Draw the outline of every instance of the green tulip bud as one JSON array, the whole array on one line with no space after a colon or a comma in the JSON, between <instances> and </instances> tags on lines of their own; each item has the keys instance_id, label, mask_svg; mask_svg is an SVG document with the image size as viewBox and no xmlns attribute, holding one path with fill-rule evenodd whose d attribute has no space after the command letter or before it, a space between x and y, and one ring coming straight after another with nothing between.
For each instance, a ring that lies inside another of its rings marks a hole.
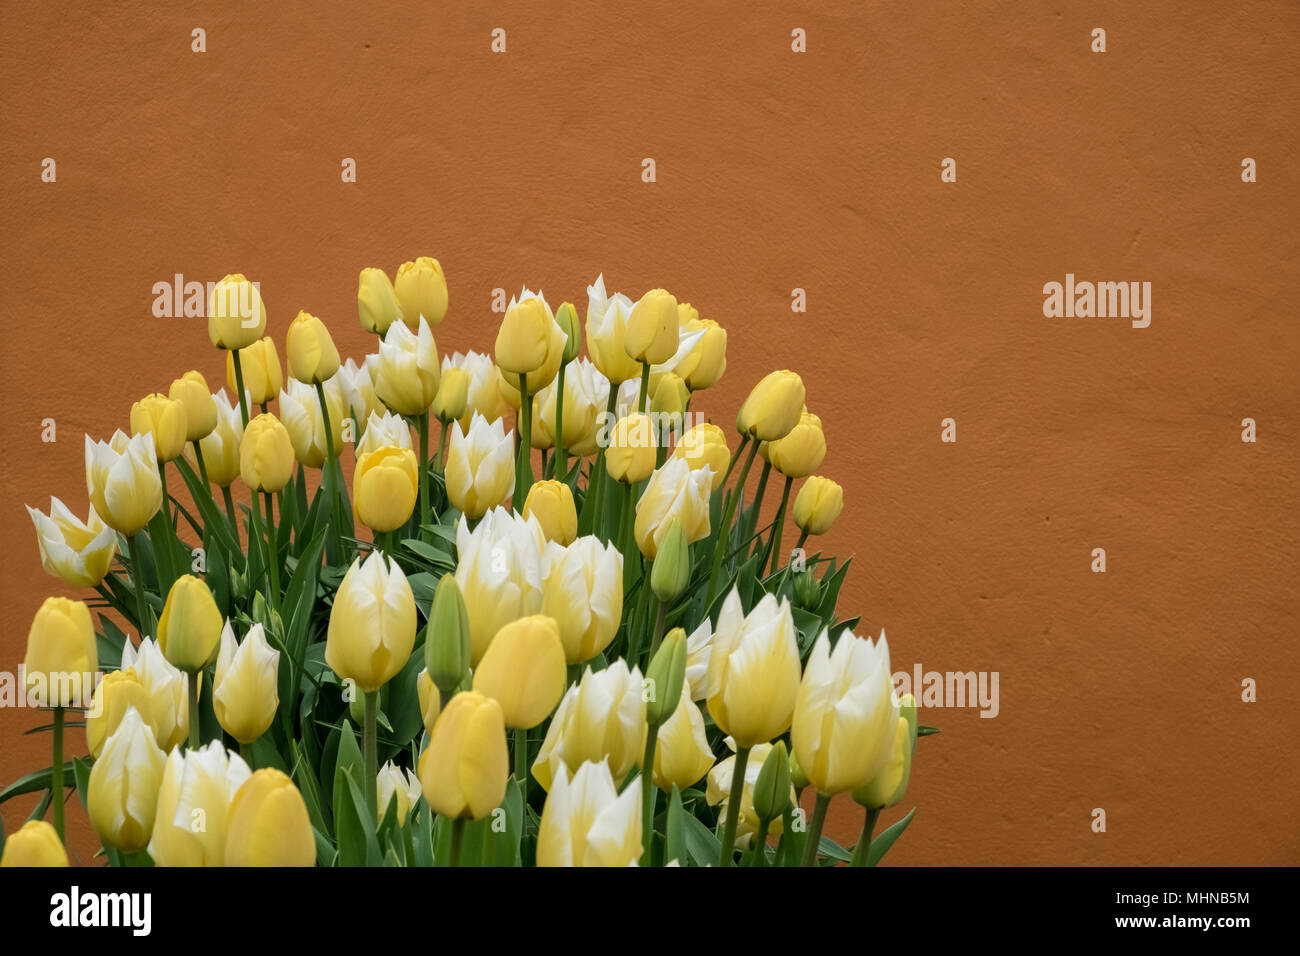
<instances>
[{"instance_id":1,"label":"green tulip bud","mask_svg":"<svg viewBox=\"0 0 1300 956\"><path fill-rule=\"evenodd\" d=\"M572 303L565 302L560 305L555 314L555 321L564 332L566 337L566 343L563 355L563 363L572 362L578 355L581 349L581 327L576 309Z\"/></svg>"},{"instance_id":2,"label":"green tulip bud","mask_svg":"<svg viewBox=\"0 0 1300 956\"><path fill-rule=\"evenodd\" d=\"M805 610L811 611L817 607L821 599L821 585L812 570L806 570L796 575L794 581L794 589L796 604Z\"/></svg>"},{"instance_id":3,"label":"green tulip bud","mask_svg":"<svg viewBox=\"0 0 1300 956\"><path fill-rule=\"evenodd\" d=\"M791 758L782 739L773 746L763 764L753 788L753 804L755 812L761 821L770 821L781 816L790 804L791 776Z\"/></svg>"},{"instance_id":4,"label":"green tulip bud","mask_svg":"<svg viewBox=\"0 0 1300 956\"><path fill-rule=\"evenodd\" d=\"M650 578L651 589L660 602L668 604L674 601L681 595L688 585L691 571L690 551L685 529L680 520L673 518L668 525L653 562Z\"/></svg>"},{"instance_id":5,"label":"green tulip bud","mask_svg":"<svg viewBox=\"0 0 1300 956\"><path fill-rule=\"evenodd\" d=\"M450 695L462 683L469 669L471 657L471 638L466 605L453 574L444 574L436 588L429 617L425 648L425 662L430 678L442 693Z\"/></svg>"},{"instance_id":6,"label":"green tulip bud","mask_svg":"<svg viewBox=\"0 0 1300 956\"><path fill-rule=\"evenodd\" d=\"M646 719L649 726L657 727L665 723L675 710L681 698L687 662L686 635L684 630L679 627L669 632L664 638L647 671L647 679L652 693L646 707Z\"/></svg>"}]
</instances>

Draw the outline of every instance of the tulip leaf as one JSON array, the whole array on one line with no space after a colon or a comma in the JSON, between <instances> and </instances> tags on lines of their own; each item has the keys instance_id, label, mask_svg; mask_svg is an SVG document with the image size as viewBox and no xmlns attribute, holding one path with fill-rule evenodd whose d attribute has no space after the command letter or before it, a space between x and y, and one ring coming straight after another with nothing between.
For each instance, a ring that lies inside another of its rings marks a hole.
<instances>
[{"instance_id":1,"label":"tulip leaf","mask_svg":"<svg viewBox=\"0 0 1300 956\"><path fill-rule=\"evenodd\" d=\"M242 569L244 562L242 549L226 517L219 509L208 485L203 482L184 458L177 458L175 463L202 518L205 534L212 534L221 544L221 556L228 561L233 558L236 567ZM217 560L209 548L208 561Z\"/></svg>"},{"instance_id":2,"label":"tulip leaf","mask_svg":"<svg viewBox=\"0 0 1300 956\"><path fill-rule=\"evenodd\" d=\"M716 865L721 855L721 843L711 829L692 814L684 814L685 830L684 839L686 851L693 865L698 866Z\"/></svg>"},{"instance_id":3,"label":"tulip leaf","mask_svg":"<svg viewBox=\"0 0 1300 956\"><path fill-rule=\"evenodd\" d=\"M88 808L87 799L90 772L93 764L88 760L83 758L73 758L73 764L75 785L78 796L84 809Z\"/></svg>"},{"instance_id":4,"label":"tulip leaf","mask_svg":"<svg viewBox=\"0 0 1300 956\"><path fill-rule=\"evenodd\" d=\"M435 857L434 853L433 810L425 803L421 802L412 812L415 818L414 833L414 853L417 866L430 867L434 865Z\"/></svg>"},{"instance_id":5,"label":"tulip leaf","mask_svg":"<svg viewBox=\"0 0 1300 956\"><path fill-rule=\"evenodd\" d=\"M399 747L406 747L423 728L423 716L419 707L418 677L424 666L425 658L423 646L416 646L400 673L386 686L385 691L391 691L390 698L392 712L389 729L392 735L392 742Z\"/></svg>"},{"instance_id":6,"label":"tulip leaf","mask_svg":"<svg viewBox=\"0 0 1300 956\"><path fill-rule=\"evenodd\" d=\"M677 860L682 865L686 864L685 853L685 813L681 791L674 785L667 812L666 829L665 864Z\"/></svg>"},{"instance_id":7,"label":"tulip leaf","mask_svg":"<svg viewBox=\"0 0 1300 956\"><path fill-rule=\"evenodd\" d=\"M830 861L831 866L835 862L849 863L853 855L828 836L822 836L819 841L818 849L820 854Z\"/></svg>"},{"instance_id":8,"label":"tulip leaf","mask_svg":"<svg viewBox=\"0 0 1300 956\"><path fill-rule=\"evenodd\" d=\"M376 866L382 862L382 855L376 835L376 822L367 809L365 797L358 782L363 772L358 766L345 772L346 789L351 801L351 809L353 817L346 828L354 839L359 832L361 854L359 863L343 865ZM339 849L344 861L355 854L355 849L351 852L345 852L344 843L344 827L340 824L339 833Z\"/></svg>"},{"instance_id":9,"label":"tulip leaf","mask_svg":"<svg viewBox=\"0 0 1300 956\"><path fill-rule=\"evenodd\" d=\"M51 790L45 790L41 798L28 816L27 820L29 821L42 819L51 802L53 794Z\"/></svg>"},{"instance_id":10,"label":"tulip leaf","mask_svg":"<svg viewBox=\"0 0 1300 956\"><path fill-rule=\"evenodd\" d=\"M313 825L312 829L317 851L317 866L327 867L332 865L337 855L336 849L322 833Z\"/></svg>"},{"instance_id":11,"label":"tulip leaf","mask_svg":"<svg viewBox=\"0 0 1300 956\"><path fill-rule=\"evenodd\" d=\"M867 866L875 866L891 847L911 822L917 812L915 807L901 819L883 831L873 839L868 853Z\"/></svg>"},{"instance_id":12,"label":"tulip leaf","mask_svg":"<svg viewBox=\"0 0 1300 956\"><path fill-rule=\"evenodd\" d=\"M52 768L48 767L23 776L0 791L0 804L14 797L36 792L51 788ZM64 767L64 786L75 785L74 769L72 761L66 761Z\"/></svg>"},{"instance_id":13,"label":"tulip leaf","mask_svg":"<svg viewBox=\"0 0 1300 956\"><path fill-rule=\"evenodd\" d=\"M339 739L337 760L334 771L333 796L333 809L336 839L340 855L340 864L344 866L364 866L368 851L365 836L364 814L358 815L352 796L350 783L353 778L360 779L363 772L363 760L351 723L345 718L342 722Z\"/></svg>"},{"instance_id":14,"label":"tulip leaf","mask_svg":"<svg viewBox=\"0 0 1300 956\"><path fill-rule=\"evenodd\" d=\"M932 735L940 733L940 729L936 727L922 725L917 727L917 737Z\"/></svg>"},{"instance_id":15,"label":"tulip leaf","mask_svg":"<svg viewBox=\"0 0 1300 956\"><path fill-rule=\"evenodd\" d=\"M99 619L102 630L96 634L97 645L98 669L103 671L114 670L118 668L127 637L112 619L101 613Z\"/></svg>"},{"instance_id":16,"label":"tulip leaf","mask_svg":"<svg viewBox=\"0 0 1300 956\"><path fill-rule=\"evenodd\" d=\"M503 803L488 819L491 824L486 836L485 866L518 867L522 861L520 855L524 815L522 791L517 780L511 776L508 782Z\"/></svg>"}]
</instances>

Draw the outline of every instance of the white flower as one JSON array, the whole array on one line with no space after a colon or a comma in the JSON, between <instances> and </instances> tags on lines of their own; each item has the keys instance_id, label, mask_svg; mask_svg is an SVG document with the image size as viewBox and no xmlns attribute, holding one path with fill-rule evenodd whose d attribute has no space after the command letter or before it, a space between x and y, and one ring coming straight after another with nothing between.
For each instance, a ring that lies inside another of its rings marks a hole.
<instances>
[{"instance_id":1,"label":"white flower","mask_svg":"<svg viewBox=\"0 0 1300 956\"><path fill-rule=\"evenodd\" d=\"M613 639L619 627L623 610L623 556L614 544L604 545L597 536L589 535L577 539L567 547L548 541L542 556L541 569L541 613L556 619L569 665L582 663L601 653Z\"/></svg>"},{"instance_id":2,"label":"white flower","mask_svg":"<svg viewBox=\"0 0 1300 956\"><path fill-rule=\"evenodd\" d=\"M498 506L513 493L515 485L514 432L506 432L501 419L489 423L483 416L475 413L467 433L458 422L453 423L445 466L445 480L447 496L451 503L465 515L472 518L481 517L490 509Z\"/></svg>"},{"instance_id":3,"label":"white flower","mask_svg":"<svg viewBox=\"0 0 1300 956\"><path fill-rule=\"evenodd\" d=\"M641 830L641 790L639 786L628 786L620 796L607 762L584 762L570 779L567 767L560 763L544 807L538 834L537 861L539 866L623 867L637 864L642 851Z\"/></svg>"},{"instance_id":4,"label":"white flower","mask_svg":"<svg viewBox=\"0 0 1300 956\"><path fill-rule=\"evenodd\" d=\"M535 518L524 519L501 507L486 512L472 533L463 515L457 529L457 551L459 558L455 577L466 604L472 640L472 663L475 667L501 627L523 616L539 613L541 601L541 557L546 541L540 525Z\"/></svg>"},{"instance_id":5,"label":"white flower","mask_svg":"<svg viewBox=\"0 0 1300 956\"><path fill-rule=\"evenodd\" d=\"M363 455L384 447L413 448L410 425L402 416L385 411L381 413L372 411L365 423L364 433L355 450L357 461Z\"/></svg>"},{"instance_id":6,"label":"white flower","mask_svg":"<svg viewBox=\"0 0 1300 956\"><path fill-rule=\"evenodd\" d=\"M114 531L107 527L91 506L85 523L77 518L58 497L52 497L49 516L29 506L27 510L35 526L43 566L48 573L61 578L73 587L93 587L101 583L108 571L117 548L117 537Z\"/></svg>"}]
</instances>

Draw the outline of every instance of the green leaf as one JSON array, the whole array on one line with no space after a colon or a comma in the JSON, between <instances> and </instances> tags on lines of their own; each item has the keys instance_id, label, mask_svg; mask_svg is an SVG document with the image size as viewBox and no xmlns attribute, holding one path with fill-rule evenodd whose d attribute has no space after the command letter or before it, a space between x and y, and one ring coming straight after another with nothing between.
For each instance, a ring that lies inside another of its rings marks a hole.
<instances>
[{"instance_id":1,"label":"green leaf","mask_svg":"<svg viewBox=\"0 0 1300 956\"><path fill-rule=\"evenodd\" d=\"M501 807L504 811L504 830L499 831L495 821L501 817L495 812L487 818L490 825L485 837L485 853L484 862L487 866L510 867L519 866L524 814L522 792L517 780L511 777L507 785L506 794Z\"/></svg>"},{"instance_id":2,"label":"green leaf","mask_svg":"<svg viewBox=\"0 0 1300 956\"><path fill-rule=\"evenodd\" d=\"M53 794L51 790L46 790L27 819L29 821L42 819L51 802Z\"/></svg>"},{"instance_id":3,"label":"green leaf","mask_svg":"<svg viewBox=\"0 0 1300 956\"><path fill-rule=\"evenodd\" d=\"M87 798L90 772L92 768L92 763L84 758L73 758L73 764L75 785L78 796L84 809L88 808Z\"/></svg>"},{"instance_id":4,"label":"green leaf","mask_svg":"<svg viewBox=\"0 0 1300 956\"><path fill-rule=\"evenodd\" d=\"M692 814L684 814L685 828L684 842L687 854L691 862L697 866L717 866L721 855L721 843L710 828Z\"/></svg>"},{"instance_id":5,"label":"green leaf","mask_svg":"<svg viewBox=\"0 0 1300 956\"><path fill-rule=\"evenodd\" d=\"M941 733L940 728L922 725L917 728L917 737L927 736Z\"/></svg>"},{"instance_id":6,"label":"green leaf","mask_svg":"<svg viewBox=\"0 0 1300 956\"><path fill-rule=\"evenodd\" d=\"M351 793L350 779L360 779L363 773L363 760L351 723L345 718L342 722L338 747L338 756L334 772L332 805L335 825L335 834L340 856L340 866L365 866L368 848L366 838L365 814L358 815ZM374 825L371 821L372 837Z\"/></svg>"},{"instance_id":7,"label":"green leaf","mask_svg":"<svg viewBox=\"0 0 1300 956\"><path fill-rule=\"evenodd\" d=\"M831 860L846 863L850 862L852 858L852 854L829 837L823 835L819 841L818 849L821 854Z\"/></svg>"},{"instance_id":8,"label":"green leaf","mask_svg":"<svg viewBox=\"0 0 1300 956\"><path fill-rule=\"evenodd\" d=\"M14 797L44 790L51 789L52 767L45 768L25 775L0 791L0 804ZM72 761L66 761L63 770L64 786L75 785L74 767Z\"/></svg>"},{"instance_id":9,"label":"green leaf","mask_svg":"<svg viewBox=\"0 0 1300 956\"><path fill-rule=\"evenodd\" d=\"M667 811L666 832L665 863L676 860L685 865L685 812L681 793L674 784Z\"/></svg>"},{"instance_id":10,"label":"green leaf","mask_svg":"<svg viewBox=\"0 0 1300 956\"><path fill-rule=\"evenodd\" d=\"M916 813L915 806L907 815L883 831L873 839L868 853L867 866L875 866L909 825Z\"/></svg>"},{"instance_id":11,"label":"green leaf","mask_svg":"<svg viewBox=\"0 0 1300 956\"><path fill-rule=\"evenodd\" d=\"M332 865L337 855L335 848L330 841L313 825L313 833L317 850L317 866L328 867Z\"/></svg>"}]
</instances>

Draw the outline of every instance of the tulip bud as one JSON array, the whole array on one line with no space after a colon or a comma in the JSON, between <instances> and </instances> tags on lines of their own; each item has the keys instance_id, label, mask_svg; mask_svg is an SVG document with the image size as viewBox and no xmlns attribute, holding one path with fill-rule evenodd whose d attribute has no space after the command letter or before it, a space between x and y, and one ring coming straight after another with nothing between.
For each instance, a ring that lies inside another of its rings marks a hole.
<instances>
[{"instance_id":1,"label":"tulip bud","mask_svg":"<svg viewBox=\"0 0 1300 956\"><path fill-rule=\"evenodd\" d=\"M173 381L170 386L168 396L171 400L180 402L184 409L186 424L186 440L191 442L202 438L209 434L217 425L217 406L202 374L197 371L188 371L180 378Z\"/></svg>"},{"instance_id":2,"label":"tulip bud","mask_svg":"<svg viewBox=\"0 0 1300 956\"><path fill-rule=\"evenodd\" d=\"M495 699L474 691L466 691L452 697L436 723L428 745L419 760L419 774L426 801L435 812L452 819L483 819L499 806L504 798L509 771L509 761L502 708Z\"/></svg>"},{"instance_id":3,"label":"tulip bud","mask_svg":"<svg viewBox=\"0 0 1300 956\"><path fill-rule=\"evenodd\" d=\"M553 619L542 615L531 615L507 624L496 634L474 672L473 689L495 699L501 704L505 727L529 729L538 725L554 710L565 690L566 678L566 660L557 625Z\"/></svg>"},{"instance_id":4,"label":"tulip bud","mask_svg":"<svg viewBox=\"0 0 1300 956\"><path fill-rule=\"evenodd\" d=\"M794 579L794 591L796 603L805 610L812 611L821 603L821 584L812 570L806 570L797 574Z\"/></svg>"},{"instance_id":5,"label":"tulip bud","mask_svg":"<svg viewBox=\"0 0 1300 956\"><path fill-rule=\"evenodd\" d=\"M665 363L676 354L679 344L678 304L674 296L662 289L654 289L644 294L633 308L627 322L627 328L624 346L628 356L637 361L652 365Z\"/></svg>"},{"instance_id":6,"label":"tulip bud","mask_svg":"<svg viewBox=\"0 0 1300 956\"><path fill-rule=\"evenodd\" d=\"M526 519L533 517L538 521L546 538L566 547L577 537L577 512L571 489L567 483L556 480L544 480L533 483L523 507L522 516Z\"/></svg>"},{"instance_id":7,"label":"tulip bud","mask_svg":"<svg viewBox=\"0 0 1300 956\"><path fill-rule=\"evenodd\" d=\"M879 772L866 784L853 792L853 799L865 807L876 810L892 807L901 800L907 789L917 736L917 711L915 699L911 694L906 694L900 701L899 717L896 726L889 759Z\"/></svg>"},{"instance_id":8,"label":"tulip bud","mask_svg":"<svg viewBox=\"0 0 1300 956\"><path fill-rule=\"evenodd\" d=\"M316 858L315 840L305 803L298 789L287 775L273 768L265 768L256 771L240 786L231 803L228 818L224 865L230 867L308 867L314 865Z\"/></svg>"},{"instance_id":9,"label":"tulip bud","mask_svg":"<svg viewBox=\"0 0 1300 956\"><path fill-rule=\"evenodd\" d=\"M575 306L571 303L563 302L555 314L555 320L565 334L566 340L562 362L567 363L573 361L581 352L582 338L581 328Z\"/></svg>"},{"instance_id":10,"label":"tulip bud","mask_svg":"<svg viewBox=\"0 0 1300 956\"><path fill-rule=\"evenodd\" d=\"M187 436L187 424L185 406L180 402L159 394L151 394L136 402L132 407L130 416L131 428L134 433L150 435L157 459L161 462L171 461L182 453Z\"/></svg>"},{"instance_id":11,"label":"tulip bud","mask_svg":"<svg viewBox=\"0 0 1300 956\"><path fill-rule=\"evenodd\" d=\"M499 330L494 350L497 365L504 372L515 377L513 382L517 385L519 375L536 371L545 364L550 346L551 330L556 324L544 299L539 296L528 296L508 307ZM562 354L566 343L561 343Z\"/></svg>"},{"instance_id":12,"label":"tulip bud","mask_svg":"<svg viewBox=\"0 0 1300 956\"><path fill-rule=\"evenodd\" d=\"M770 373L756 385L739 410L736 429L743 435L762 441L772 441L783 437L791 431L800 420L806 396L805 388L800 377L792 371L783 370Z\"/></svg>"},{"instance_id":13,"label":"tulip bud","mask_svg":"<svg viewBox=\"0 0 1300 956\"><path fill-rule=\"evenodd\" d=\"M688 333L702 330L703 334L694 347L675 368L676 373L684 378L688 387L692 392L706 389L716 383L726 370L727 332L713 320L695 320L682 327L682 333Z\"/></svg>"},{"instance_id":14,"label":"tulip bud","mask_svg":"<svg viewBox=\"0 0 1300 956\"><path fill-rule=\"evenodd\" d=\"M95 443L87 435L85 441L85 460L88 491L92 507L105 524L126 536L136 534L144 528L162 506L162 492L156 452L151 436L139 434L129 437L117 430L109 443Z\"/></svg>"},{"instance_id":15,"label":"tulip bud","mask_svg":"<svg viewBox=\"0 0 1300 956\"><path fill-rule=\"evenodd\" d=\"M781 474L790 478L803 478L813 473L822 463L826 454L826 441L820 419L815 415L804 412L797 425L784 437L766 444L766 460Z\"/></svg>"},{"instance_id":16,"label":"tulip bud","mask_svg":"<svg viewBox=\"0 0 1300 956\"><path fill-rule=\"evenodd\" d=\"M134 708L129 708L115 731L106 741L101 753L92 766L87 789L87 808L90 819L103 843L125 853L132 853L145 847L149 840L154 826L158 796L166 758L157 745L152 728Z\"/></svg>"},{"instance_id":17,"label":"tulip bud","mask_svg":"<svg viewBox=\"0 0 1300 956\"><path fill-rule=\"evenodd\" d=\"M390 805L395 801L395 821L398 826L404 825L409 816L410 812L422 795L420 781L408 768L398 768L390 759L377 774L378 822L382 821Z\"/></svg>"},{"instance_id":18,"label":"tulip bud","mask_svg":"<svg viewBox=\"0 0 1300 956\"><path fill-rule=\"evenodd\" d=\"M611 477L625 484L636 484L648 478L654 470L656 457L656 442L651 418L643 413L633 412L618 421L610 433L606 456L607 473Z\"/></svg>"},{"instance_id":19,"label":"tulip bud","mask_svg":"<svg viewBox=\"0 0 1300 956\"><path fill-rule=\"evenodd\" d=\"M700 423L685 431L675 446L672 456L685 460L692 471L708 466L711 473L711 491L716 491L725 476L730 463L731 455L725 434L721 428L711 423Z\"/></svg>"},{"instance_id":20,"label":"tulip bud","mask_svg":"<svg viewBox=\"0 0 1300 956\"><path fill-rule=\"evenodd\" d=\"M244 432L240 447L240 474L246 485L255 492L277 492L283 489L292 476L295 459L294 450L290 436L286 428L273 414L265 413L253 418Z\"/></svg>"},{"instance_id":21,"label":"tulip bud","mask_svg":"<svg viewBox=\"0 0 1300 956\"><path fill-rule=\"evenodd\" d=\"M66 852L53 826L44 820L28 820L20 829L5 840L3 854L0 858L0 868L13 867L66 867L70 866Z\"/></svg>"},{"instance_id":22,"label":"tulip bud","mask_svg":"<svg viewBox=\"0 0 1300 956\"><path fill-rule=\"evenodd\" d=\"M133 706L150 724L151 705L148 690L134 669L112 671L106 674L98 686L86 715L85 730L88 748L91 755L96 758L100 755L105 740L115 732L127 710ZM157 728L153 727L156 737Z\"/></svg>"},{"instance_id":23,"label":"tulip bud","mask_svg":"<svg viewBox=\"0 0 1300 956\"><path fill-rule=\"evenodd\" d=\"M254 624L241 644L237 642L228 620L222 633L213 686L213 706L216 717L223 729L242 744L252 743L270 727L278 706L278 682L280 654L267 643L263 624Z\"/></svg>"},{"instance_id":24,"label":"tulip bud","mask_svg":"<svg viewBox=\"0 0 1300 956\"><path fill-rule=\"evenodd\" d=\"M89 610L85 603L60 597L45 598L29 629L24 666L27 694L44 707L84 707L91 698L94 676L98 668L96 640Z\"/></svg>"},{"instance_id":25,"label":"tulip bud","mask_svg":"<svg viewBox=\"0 0 1300 956\"><path fill-rule=\"evenodd\" d=\"M782 815L790 804L791 776L789 757L785 742L781 740L774 745L764 762L754 785L753 798L754 809L760 821L770 821Z\"/></svg>"},{"instance_id":26,"label":"tulip bud","mask_svg":"<svg viewBox=\"0 0 1300 956\"><path fill-rule=\"evenodd\" d=\"M252 403L263 404L275 398L282 389L283 378L277 351L273 340L269 336L256 340L240 350L239 358L245 388ZM239 408L238 379L234 371L234 354L227 354L227 384L235 396L234 407Z\"/></svg>"},{"instance_id":27,"label":"tulip bud","mask_svg":"<svg viewBox=\"0 0 1300 956\"><path fill-rule=\"evenodd\" d=\"M709 535L709 501L712 482L708 469L692 470L682 458L672 458L654 472L637 502L633 534L642 555L655 561L673 520L680 524L688 545Z\"/></svg>"},{"instance_id":28,"label":"tulip bud","mask_svg":"<svg viewBox=\"0 0 1300 956\"><path fill-rule=\"evenodd\" d=\"M664 637L658 650L651 661L647 673L647 683L651 693L646 705L646 721L650 727L659 727L670 717L678 705L684 684L687 658L685 631L679 627L672 630Z\"/></svg>"},{"instance_id":29,"label":"tulip bud","mask_svg":"<svg viewBox=\"0 0 1300 956\"><path fill-rule=\"evenodd\" d=\"M157 866L177 867L220 866L224 863L228 813L235 794L250 777L250 768L236 752L228 751L218 740L196 750L183 751L179 748L172 750L166 761L158 794L156 818L148 848L149 853Z\"/></svg>"},{"instance_id":30,"label":"tulip bud","mask_svg":"<svg viewBox=\"0 0 1300 956\"><path fill-rule=\"evenodd\" d=\"M744 847L752 840L761 824L754 803L757 780L773 748L771 743L759 743L752 748L745 768L742 786L736 841L737 846ZM730 802L736 759L734 754L718 762L708 774L706 800L708 804L718 806L721 813L726 813ZM782 829L781 817L776 817L771 824L768 834L779 834ZM790 802L794 802L795 794L791 791L787 795Z\"/></svg>"},{"instance_id":31,"label":"tulip bud","mask_svg":"<svg viewBox=\"0 0 1300 956\"><path fill-rule=\"evenodd\" d=\"M360 270L357 297L360 324L365 330L383 336L398 317L400 310L393 285L384 271L374 267L368 267Z\"/></svg>"},{"instance_id":32,"label":"tulip bud","mask_svg":"<svg viewBox=\"0 0 1300 956\"><path fill-rule=\"evenodd\" d=\"M419 465L413 450L396 447L386 447L360 456L355 463L353 487L353 507L356 520L377 532L388 532L404 526L413 512L418 494Z\"/></svg>"},{"instance_id":33,"label":"tulip bud","mask_svg":"<svg viewBox=\"0 0 1300 956\"><path fill-rule=\"evenodd\" d=\"M793 506L793 518L797 527L810 535L820 535L828 531L842 510L843 506L843 492L841 486L828 478L813 476L805 481L795 499Z\"/></svg>"},{"instance_id":34,"label":"tulip bud","mask_svg":"<svg viewBox=\"0 0 1300 956\"><path fill-rule=\"evenodd\" d=\"M290 325L286 337L286 353L290 374L299 381L314 385L326 381L338 371L341 363L338 351L327 328L320 319L301 310Z\"/></svg>"},{"instance_id":35,"label":"tulip bud","mask_svg":"<svg viewBox=\"0 0 1300 956\"><path fill-rule=\"evenodd\" d=\"M614 777L605 761L582 763L570 777L567 766L560 765L553 787L547 797L540 822L537 840L537 865L545 867L626 867L635 863L642 854L641 787L629 786L619 795Z\"/></svg>"},{"instance_id":36,"label":"tulip bud","mask_svg":"<svg viewBox=\"0 0 1300 956\"><path fill-rule=\"evenodd\" d=\"M373 551L365 560L355 559L336 592L329 619L325 660L339 678L354 680L358 688L367 694L377 691L400 671L411 655L417 628L415 601L409 584L399 565L391 562L379 551Z\"/></svg>"},{"instance_id":37,"label":"tulip bud","mask_svg":"<svg viewBox=\"0 0 1300 956\"><path fill-rule=\"evenodd\" d=\"M451 367L443 370L439 386L431 409L435 417L444 424L460 419L466 414L471 378L469 372L463 368Z\"/></svg>"},{"instance_id":38,"label":"tulip bud","mask_svg":"<svg viewBox=\"0 0 1300 956\"><path fill-rule=\"evenodd\" d=\"M440 711L441 702L440 694L429 675L427 668L420 671L417 677L417 695L422 719L422 723L426 733L431 733Z\"/></svg>"},{"instance_id":39,"label":"tulip bud","mask_svg":"<svg viewBox=\"0 0 1300 956\"><path fill-rule=\"evenodd\" d=\"M680 423L681 417L685 412L690 400L690 392L682 378L672 372L661 374L653 393L651 404L651 411L670 420L675 426Z\"/></svg>"},{"instance_id":40,"label":"tulip bud","mask_svg":"<svg viewBox=\"0 0 1300 956\"><path fill-rule=\"evenodd\" d=\"M443 574L436 588L427 625L425 649L426 668L431 679L443 695L452 695L469 671L471 656L471 634L466 606L455 576L451 574Z\"/></svg>"},{"instance_id":41,"label":"tulip bud","mask_svg":"<svg viewBox=\"0 0 1300 956\"><path fill-rule=\"evenodd\" d=\"M798 763L797 756L794 752L789 752L789 762L791 777L791 784L796 790L800 792L810 784L808 777Z\"/></svg>"},{"instance_id":42,"label":"tulip bud","mask_svg":"<svg viewBox=\"0 0 1300 956\"><path fill-rule=\"evenodd\" d=\"M689 582L691 570L690 551L685 529L680 520L673 518L668 522L654 558L650 578L651 590L661 603L671 604L683 593Z\"/></svg>"},{"instance_id":43,"label":"tulip bud","mask_svg":"<svg viewBox=\"0 0 1300 956\"><path fill-rule=\"evenodd\" d=\"M211 343L220 349L235 350L244 349L263 336L267 322L267 315L257 286L239 273L226 276L213 286L209 296L208 311L208 329Z\"/></svg>"},{"instance_id":44,"label":"tulip bud","mask_svg":"<svg viewBox=\"0 0 1300 956\"><path fill-rule=\"evenodd\" d=\"M183 671L193 674L215 660L222 632L223 619L207 584L193 575L183 575L174 582L168 594L157 628L158 643L168 661Z\"/></svg>"},{"instance_id":45,"label":"tulip bud","mask_svg":"<svg viewBox=\"0 0 1300 956\"><path fill-rule=\"evenodd\" d=\"M438 325L445 317L448 306L448 291L442 268L438 260L430 257L420 257L415 260L403 263L398 269L394 283L394 291L400 307L403 322L415 330L422 317L431 327Z\"/></svg>"}]
</instances>

